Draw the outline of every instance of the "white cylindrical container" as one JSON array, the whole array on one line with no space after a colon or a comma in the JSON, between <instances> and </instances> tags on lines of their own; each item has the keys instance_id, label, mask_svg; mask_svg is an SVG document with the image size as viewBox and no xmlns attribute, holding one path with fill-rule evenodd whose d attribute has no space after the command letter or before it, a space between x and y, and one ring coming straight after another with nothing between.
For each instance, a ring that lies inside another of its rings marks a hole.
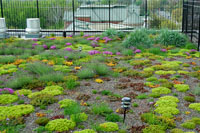
<instances>
[{"instance_id":1,"label":"white cylindrical container","mask_svg":"<svg viewBox=\"0 0 200 133\"><path fill-rule=\"evenodd\" d=\"M35 34L39 33L41 29L40 24L40 19L38 18L28 18L27 21L27 25L26 32L33 34Z\"/></svg>"},{"instance_id":2,"label":"white cylindrical container","mask_svg":"<svg viewBox=\"0 0 200 133\"><path fill-rule=\"evenodd\" d=\"M5 23L5 18L0 18L0 33L3 33L7 31L6 22Z\"/></svg>"}]
</instances>

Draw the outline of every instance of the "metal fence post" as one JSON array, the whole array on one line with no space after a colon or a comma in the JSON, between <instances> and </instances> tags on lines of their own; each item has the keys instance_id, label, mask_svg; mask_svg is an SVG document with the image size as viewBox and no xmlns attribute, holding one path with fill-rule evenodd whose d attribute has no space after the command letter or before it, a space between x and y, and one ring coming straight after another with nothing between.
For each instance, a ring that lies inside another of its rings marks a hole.
<instances>
[{"instance_id":1,"label":"metal fence post","mask_svg":"<svg viewBox=\"0 0 200 133\"><path fill-rule=\"evenodd\" d=\"M198 38L198 47L197 49L199 52L200 48L200 13L199 15L199 31L198 35L199 33Z\"/></svg>"},{"instance_id":2,"label":"metal fence post","mask_svg":"<svg viewBox=\"0 0 200 133\"><path fill-rule=\"evenodd\" d=\"M75 35L75 13L74 0L72 0L72 4L73 16L73 35Z\"/></svg>"},{"instance_id":3,"label":"metal fence post","mask_svg":"<svg viewBox=\"0 0 200 133\"><path fill-rule=\"evenodd\" d=\"M3 18L4 17L3 8L3 4L2 0L0 0L1 4L1 17Z\"/></svg>"},{"instance_id":4,"label":"metal fence post","mask_svg":"<svg viewBox=\"0 0 200 133\"><path fill-rule=\"evenodd\" d=\"M36 0L37 12L37 18L39 18L39 4L38 0Z\"/></svg>"},{"instance_id":5,"label":"metal fence post","mask_svg":"<svg viewBox=\"0 0 200 133\"><path fill-rule=\"evenodd\" d=\"M182 14L182 34L184 32L184 28L185 16L185 1L183 0L183 2L182 9L183 7Z\"/></svg>"},{"instance_id":6,"label":"metal fence post","mask_svg":"<svg viewBox=\"0 0 200 133\"><path fill-rule=\"evenodd\" d=\"M109 1L109 29L111 27L110 22L111 24L111 6L110 3L111 5L110 0Z\"/></svg>"},{"instance_id":7,"label":"metal fence post","mask_svg":"<svg viewBox=\"0 0 200 133\"><path fill-rule=\"evenodd\" d=\"M147 8L147 0L145 0L145 28L147 28L147 14L148 16L147 11L148 11Z\"/></svg>"},{"instance_id":8,"label":"metal fence post","mask_svg":"<svg viewBox=\"0 0 200 133\"><path fill-rule=\"evenodd\" d=\"M192 5L192 19L191 32L191 42L193 39L193 28L194 16L194 0L193 0Z\"/></svg>"},{"instance_id":9,"label":"metal fence post","mask_svg":"<svg viewBox=\"0 0 200 133\"><path fill-rule=\"evenodd\" d=\"M188 31L188 3L189 5L188 0L187 1L186 6L187 4L187 8L186 12L187 10L186 15L186 35Z\"/></svg>"}]
</instances>

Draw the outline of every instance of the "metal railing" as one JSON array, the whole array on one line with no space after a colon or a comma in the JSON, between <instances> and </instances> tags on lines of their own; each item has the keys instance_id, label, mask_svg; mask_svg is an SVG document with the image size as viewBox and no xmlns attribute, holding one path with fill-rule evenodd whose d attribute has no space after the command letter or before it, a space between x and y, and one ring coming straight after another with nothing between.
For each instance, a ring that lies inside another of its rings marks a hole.
<instances>
[{"instance_id":1,"label":"metal railing","mask_svg":"<svg viewBox=\"0 0 200 133\"><path fill-rule=\"evenodd\" d=\"M124 30L129 31L133 30L137 28L156 28L154 29L168 28L174 30L181 30L182 24L182 0L170 1L162 1L158 2L150 0L0 0L1 7L0 11L1 13L1 17L5 17L6 21L10 34L24 34L24 30L26 27L26 18L40 18L42 33L49 35L49 34L53 33L57 36L69 34L74 34L81 31L90 33L95 34L93 33L104 31L109 28L120 30Z\"/></svg>"},{"instance_id":2,"label":"metal railing","mask_svg":"<svg viewBox=\"0 0 200 133\"><path fill-rule=\"evenodd\" d=\"M198 45L198 50L199 52L200 42L200 1L194 0L184 0L183 3L183 11L182 28L182 32L183 32L187 35L188 35L191 41L197 43Z\"/></svg>"}]
</instances>

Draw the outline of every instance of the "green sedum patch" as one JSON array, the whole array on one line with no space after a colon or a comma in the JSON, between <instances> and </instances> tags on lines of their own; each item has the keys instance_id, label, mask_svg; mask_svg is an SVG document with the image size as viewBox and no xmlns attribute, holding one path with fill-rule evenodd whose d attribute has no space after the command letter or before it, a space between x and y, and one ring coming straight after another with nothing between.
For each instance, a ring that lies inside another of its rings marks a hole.
<instances>
[{"instance_id":1,"label":"green sedum patch","mask_svg":"<svg viewBox=\"0 0 200 133\"><path fill-rule=\"evenodd\" d=\"M156 106L155 112L156 112L162 115L163 116L167 117L168 118L172 118L174 114L175 115L176 115L180 113L180 111L176 108L177 106L177 102L179 102L179 101L176 97L170 96L166 96L159 98L159 99L155 104L155 108Z\"/></svg>"},{"instance_id":2,"label":"green sedum patch","mask_svg":"<svg viewBox=\"0 0 200 133\"><path fill-rule=\"evenodd\" d=\"M76 122L77 123L87 121L88 117L88 115L83 112L83 113L72 114L70 117L72 121Z\"/></svg>"},{"instance_id":3,"label":"green sedum patch","mask_svg":"<svg viewBox=\"0 0 200 133\"><path fill-rule=\"evenodd\" d=\"M71 120L65 119L55 119L57 120L53 120L49 122L48 123L45 127L47 130L52 131L62 132L67 131L71 129L75 129L74 128L76 125L76 123Z\"/></svg>"},{"instance_id":4,"label":"green sedum patch","mask_svg":"<svg viewBox=\"0 0 200 133\"><path fill-rule=\"evenodd\" d=\"M196 126L197 125L193 122L187 121L189 122L182 123L181 126L188 129L194 129Z\"/></svg>"},{"instance_id":5,"label":"green sedum patch","mask_svg":"<svg viewBox=\"0 0 200 133\"><path fill-rule=\"evenodd\" d=\"M59 105L60 103L60 108L70 107L71 106L77 103L73 100L71 99L65 99L58 102Z\"/></svg>"},{"instance_id":6,"label":"green sedum patch","mask_svg":"<svg viewBox=\"0 0 200 133\"><path fill-rule=\"evenodd\" d=\"M155 74L160 75L165 75L172 74L176 74L176 71L168 71L158 70L160 71L156 71Z\"/></svg>"},{"instance_id":7,"label":"green sedum patch","mask_svg":"<svg viewBox=\"0 0 200 133\"><path fill-rule=\"evenodd\" d=\"M32 91L27 89L23 89L15 91L15 95L16 94L27 96L32 93Z\"/></svg>"},{"instance_id":8,"label":"green sedum patch","mask_svg":"<svg viewBox=\"0 0 200 133\"><path fill-rule=\"evenodd\" d=\"M164 70L176 70L180 69L180 64L183 62L177 61L170 61L172 62L168 61L163 61L162 64L163 62L162 66Z\"/></svg>"},{"instance_id":9,"label":"green sedum patch","mask_svg":"<svg viewBox=\"0 0 200 133\"><path fill-rule=\"evenodd\" d=\"M200 103L193 103L189 105L189 108L197 111L200 112Z\"/></svg>"},{"instance_id":10,"label":"green sedum patch","mask_svg":"<svg viewBox=\"0 0 200 133\"><path fill-rule=\"evenodd\" d=\"M149 60L134 60L129 63L132 65L146 65L152 62Z\"/></svg>"},{"instance_id":11,"label":"green sedum patch","mask_svg":"<svg viewBox=\"0 0 200 133\"><path fill-rule=\"evenodd\" d=\"M179 74L189 74L189 72L188 71L184 71L180 70L176 72Z\"/></svg>"},{"instance_id":12,"label":"green sedum patch","mask_svg":"<svg viewBox=\"0 0 200 133\"><path fill-rule=\"evenodd\" d=\"M175 87L177 91L184 92L185 92L190 89L189 85L185 84L175 84L174 87Z\"/></svg>"},{"instance_id":13,"label":"green sedum patch","mask_svg":"<svg viewBox=\"0 0 200 133\"><path fill-rule=\"evenodd\" d=\"M6 106L0 106L0 120L5 120L7 118L13 118L18 117L29 114L33 112L34 112L34 107L31 105L27 105L21 104L23 105L16 105L8 107Z\"/></svg>"},{"instance_id":14,"label":"green sedum patch","mask_svg":"<svg viewBox=\"0 0 200 133\"><path fill-rule=\"evenodd\" d=\"M95 133L97 132L91 129L86 129L84 130L72 132L75 133Z\"/></svg>"},{"instance_id":15,"label":"green sedum patch","mask_svg":"<svg viewBox=\"0 0 200 133\"><path fill-rule=\"evenodd\" d=\"M103 123L99 125L101 129L101 131L108 132L118 131L119 129L118 124L113 122L105 122L107 123Z\"/></svg>"},{"instance_id":16,"label":"green sedum patch","mask_svg":"<svg viewBox=\"0 0 200 133\"><path fill-rule=\"evenodd\" d=\"M0 104L7 104L12 103L18 100L18 96L9 94L4 94L0 95Z\"/></svg>"},{"instance_id":17,"label":"green sedum patch","mask_svg":"<svg viewBox=\"0 0 200 133\"><path fill-rule=\"evenodd\" d=\"M153 88L152 91L152 93L163 94L167 94L171 93L171 90L165 87L156 87L158 88Z\"/></svg>"},{"instance_id":18,"label":"green sedum patch","mask_svg":"<svg viewBox=\"0 0 200 133\"><path fill-rule=\"evenodd\" d=\"M164 127L159 125L151 125L147 127L142 130L142 133L165 133Z\"/></svg>"},{"instance_id":19,"label":"green sedum patch","mask_svg":"<svg viewBox=\"0 0 200 133\"><path fill-rule=\"evenodd\" d=\"M63 90L64 90L62 87L58 86L48 86L46 87L45 88L45 89L39 92L32 93L27 96L30 98L35 97L35 96L43 94L50 94L54 96L63 94Z\"/></svg>"},{"instance_id":20,"label":"green sedum patch","mask_svg":"<svg viewBox=\"0 0 200 133\"><path fill-rule=\"evenodd\" d=\"M7 64L0 67L0 75L12 73L17 71L18 70L16 65L12 64Z\"/></svg>"}]
</instances>

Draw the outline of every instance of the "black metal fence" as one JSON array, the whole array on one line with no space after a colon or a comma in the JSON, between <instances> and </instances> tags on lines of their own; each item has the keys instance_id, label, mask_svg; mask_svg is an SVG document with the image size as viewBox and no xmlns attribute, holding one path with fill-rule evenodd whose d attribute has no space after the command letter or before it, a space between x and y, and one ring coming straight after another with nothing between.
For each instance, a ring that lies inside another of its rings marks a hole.
<instances>
[{"instance_id":1,"label":"black metal fence","mask_svg":"<svg viewBox=\"0 0 200 133\"><path fill-rule=\"evenodd\" d=\"M200 1L198 0L185 0L183 4L183 18L182 23L183 21L182 32L183 32L189 36L191 41L197 43L198 45L198 50L199 52L200 42Z\"/></svg>"},{"instance_id":2,"label":"black metal fence","mask_svg":"<svg viewBox=\"0 0 200 133\"><path fill-rule=\"evenodd\" d=\"M5 17L6 21L10 34L18 32L20 35L24 33L26 26L26 18L40 18L42 31L43 33L48 35L52 33L58 36L61 35L66 35L66 33L70 34L82 31L87 32L100 32L105 30L109 28L120 30L129 31L138 28L142 28L142 27L159 29L164 28L168 28L174 30L181 30L182 24L182 4L183 6L182 0L0 0L1 7L0 9L1 17Z\"/></svg>"}]
</instances>

